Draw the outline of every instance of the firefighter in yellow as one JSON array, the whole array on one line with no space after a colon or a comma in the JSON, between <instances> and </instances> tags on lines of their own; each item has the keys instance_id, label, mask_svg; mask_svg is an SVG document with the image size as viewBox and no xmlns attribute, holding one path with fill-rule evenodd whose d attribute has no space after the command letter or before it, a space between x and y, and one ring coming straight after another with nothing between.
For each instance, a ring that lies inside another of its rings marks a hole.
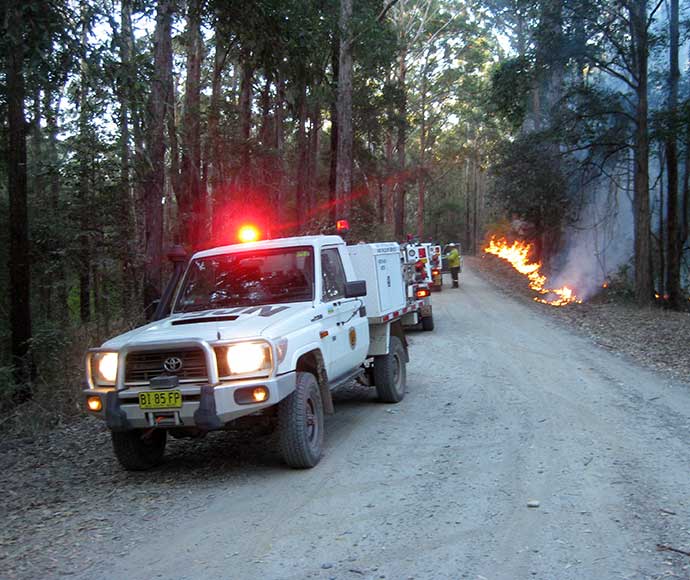
<instances>
[{"instance_id":1,"label":"firefighter in yellow","mask_svg":"<svg viewBox=\"0 0 690 580\"><path fill-rule=\"evenodd\" d=\"M455 244L452 243L448 245L446 257L449 268L451 272L452 282L452 288L459 288L458 277L460 269L460 257L459 252Z\"/></svg>"}]
</instances>

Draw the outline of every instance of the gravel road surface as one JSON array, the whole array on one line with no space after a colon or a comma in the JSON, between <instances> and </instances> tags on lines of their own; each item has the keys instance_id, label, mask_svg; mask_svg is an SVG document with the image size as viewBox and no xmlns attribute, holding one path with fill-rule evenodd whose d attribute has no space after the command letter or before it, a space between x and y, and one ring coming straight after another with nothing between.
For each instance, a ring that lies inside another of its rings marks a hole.
<instances>
[{"instance_id":1,"label":"gravel road surface","mask_svg":"<svg viewBox=\"0 0 690 580\"><path fill-rule=\"evenodd\" d=\"M326 419L326 456L314 470L296 471L283 467L274 451L262 451L255 441L218 434L201 442L176 444L166 465L150 474L121 474L109 455L101 461L118 476L113 489L89 490L107 532L100 536L98 524L74 536L85 567L69 571L76 578L179 579L223 578L230 579L376 578L399 579L597 579L690 578L690 556L657 548L661 545L690 553L690 387L637 368L632 362L597 347L541 314L539 308L515 302L469 271L465 271L458 291L447 286L434 297L436 331L412 333L407 396L400 405L380 405L371 390L353 386L337 394L335 415ZM149 509L128 510L120 502L146 493L147 486L154 491ZM211 470L204 466L217 454L227 458Z\"/></svg>"}]
</instances>

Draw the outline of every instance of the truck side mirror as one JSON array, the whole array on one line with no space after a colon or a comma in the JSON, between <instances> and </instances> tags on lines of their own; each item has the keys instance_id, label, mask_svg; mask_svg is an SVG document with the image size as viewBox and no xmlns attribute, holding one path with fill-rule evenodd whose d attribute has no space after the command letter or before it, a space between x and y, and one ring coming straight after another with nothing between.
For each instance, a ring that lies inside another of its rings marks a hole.
<instances>
[{"instance_id":1,"label":"truck side mirror","mask_svg":"<svg viewBox=\"0 0 690 580\"><path fill-rule=\"evenodd\" d=\"M367 292L365 280L358 280L360 281L345 282L345 298L356 298L366 296Z\"/></svg>"}]
</instances>

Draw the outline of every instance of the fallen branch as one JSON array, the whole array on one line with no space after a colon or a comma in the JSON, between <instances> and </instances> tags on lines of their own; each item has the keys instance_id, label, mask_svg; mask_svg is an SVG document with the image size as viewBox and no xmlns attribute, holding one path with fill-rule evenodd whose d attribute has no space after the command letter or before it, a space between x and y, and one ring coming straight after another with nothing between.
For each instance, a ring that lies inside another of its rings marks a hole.
<instances>
[{"instance_id":1,"label":"fallen branch","mask_svg":"<svg viewBox=\"0 0 690 580\"><path fill-rule=\"evenodd\" d=\"M690 557L690 552L661 544L657 544L657 551L668 551L682 554Z\"/></svg>"}]
</instances>

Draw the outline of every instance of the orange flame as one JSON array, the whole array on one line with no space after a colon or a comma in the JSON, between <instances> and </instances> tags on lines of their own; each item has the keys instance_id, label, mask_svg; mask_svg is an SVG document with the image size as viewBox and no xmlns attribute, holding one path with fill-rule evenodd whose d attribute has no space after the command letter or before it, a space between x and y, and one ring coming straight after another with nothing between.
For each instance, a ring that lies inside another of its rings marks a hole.
<instances>
[{"instance_id":1,"label":"orange flame","mask_svg":"<svg viewBox=\"0 0 690 580\"><path fill-rule=\"evenodd\" d=\"M535 297L534 300L551 306L562 306L572 303L583 303L575 294L567 285L557 289L546 288L547 278L540 271L543 264L530 262L529 255L532 248L531 244L518 241L509 244L505 238L496 238L492 236L490 242L484 249L485 253L492 254L510 263L514 269L528 278L530 288L539 293L542 297Z\"/></svg>"}]
</instances>

